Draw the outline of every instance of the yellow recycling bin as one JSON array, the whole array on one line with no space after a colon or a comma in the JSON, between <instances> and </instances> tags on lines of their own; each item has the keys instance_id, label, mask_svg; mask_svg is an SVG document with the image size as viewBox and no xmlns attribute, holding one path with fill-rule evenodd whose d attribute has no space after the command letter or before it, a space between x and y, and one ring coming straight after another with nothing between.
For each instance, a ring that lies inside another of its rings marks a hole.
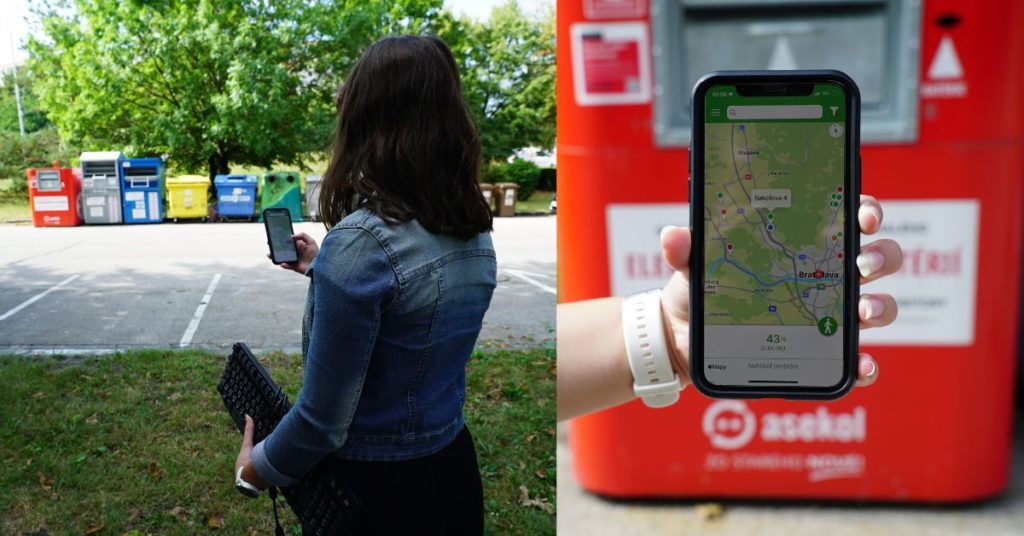
<instances>
[{"instance_id":1,"label":"yellow recycling bin","mask_svg":"<svg viewBox=\"0 0 1024 536\"><path fill-rule=\"evenodd\" d=\"M171 177L166 179L168 205L167 216L176 222L179 218L184 219L201 219L205 220L208 216L208 195L210 184L209 177L194 175L183 175L185 176Z\"/></svg>"}]
</instances>

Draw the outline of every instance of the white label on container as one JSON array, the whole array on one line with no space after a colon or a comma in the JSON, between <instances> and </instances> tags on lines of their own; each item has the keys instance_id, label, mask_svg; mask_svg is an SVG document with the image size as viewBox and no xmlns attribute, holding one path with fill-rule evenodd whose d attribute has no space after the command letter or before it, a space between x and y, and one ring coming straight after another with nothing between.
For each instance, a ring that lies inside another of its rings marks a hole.
<instances>
[{"instance_id":1,"label":"white label on container","mask_svg":"<svg viewBox=\"0 0 1024 536\"><path fill-rule=\"evenodd\" d=\"M124 196L126 201L143 201L144 197L144 192L140 191L132 191L128 192L125 192Z\"/></svg>"},{"instance_id":2,"label":"white label on container","mask_svg":"<svg viewBox=\"0 0 1024 536\"><path fill-rule=\"evenodd\" d=\"M98 206L103 206L106 202L106 196L87 196L86 199L86 205L91 207Z\"/></svg>"},{"instance_id":3,"label":"white label on container","mask_svg":"<svg viewBox=\"0 0 1024 536\"><path fill-rule=\"evenodd\" d=\"M89 213L90 217L98 218L103 216L103 206L96 207L98 206L89 206Z\"/></svg>"},{"instance_id":4,"label":"white label on container","mask_svg":"<svg viewBox=\"0 0 1024 536\"><path fill-rule=\"evenodd\" d=\"M67 196L38 196L33 198L33 208L36 212L59 211L67 211L69 206L69 201Z\"/></svg>"},{"instance_id":5,"label":"white label on container","mask_svg":"<svg viewBox=\"0 0 1024 536\"><path fill-rule=\"evenodd\" d=\"M159 209L160 209L158 192L149 192L148 196L149 198L148 203L149 215L149 219L155 221L159 221Z\"/></svg>"},{"instance_id":6,"label":"white label on container","mask_svg":"<svg viewBox=\"0 0 1024 536\"><path fill-rule=\"evenodd\" d=\"M132 218L137 220L141 220L146 218L146 212L144 208L136 208L132 210Z\"/></svg>"},{"instance_id":7,"label":"white label on container","mask_svg":"<svg viewBox=\"0 0 1024 536\"><path fill-rule=\"evenodd\" d=\"M898 241L903 251L904 263L901 271L863 287L866 292L882 292L892 294L900 307L896 322L885 328L861 331L861 341L866 344L907 345L971 345L974 341L974 329L977 276L976 272L980 209L977 199L936 201L883 201L884 219L882 230L876 235L861 238L863 245L883 237Z\"/></svg>"},{"instance_id":8,"label":"white label on container","mask_svg":"<svg viewBox=\"0 0 1024 536\"><path fill-rule=\"evenodd\" d=\"M626 295L663 286L674 270L663 260L660 243L660 230L666 225L689 226L689 206L684 203L664 204L612 204L607 207L607 228L611 290L613 295Z\"/></svg>"},{"instance_id":9,"label":"white label on container","mask_svg":"<svg viewBox=\"0 0 1024 536\"><path fill-rule=\"evenodd\" d=\"M509 189L504 192L504 206L511 206L514 204L515 196L515 192L513 189Z\"/></svg>"}]
</instances>

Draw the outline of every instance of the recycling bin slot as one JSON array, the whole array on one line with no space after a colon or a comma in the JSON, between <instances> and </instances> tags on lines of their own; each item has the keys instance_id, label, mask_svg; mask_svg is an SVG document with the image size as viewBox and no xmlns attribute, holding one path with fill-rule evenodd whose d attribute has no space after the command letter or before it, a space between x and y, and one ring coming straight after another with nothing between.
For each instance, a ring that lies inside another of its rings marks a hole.
<instances>
[{"instance_id":1,"label":"recycling bin slot","mask_svg":"<svg viewBox=\"0 0 1024 536\"><path fill-rule=\"evenodd\" d=\"M741 69L746 70L837 69L849 74L858 84L862 99L862 139L866 141L901 141L917 139L917 78L919 49L920 3L891 0L778 0L756 4L707 0L653 0L652 19L655 84L654 98L656 143L664 148L689 144L690 90L701 76L711 71Z\"/></svg>"},{"instance_id":2,"label":"recycling bin slot","mask_svg":"<svg viewBox=\"0 0 1024 536\"><path fill-rule=\"evenodd\" d=\"M59 191L61 187L60 175L58 171L54 170L41 170L37 172L37 189L41 192L50 192Z\"/></svg>"}]
</instances>

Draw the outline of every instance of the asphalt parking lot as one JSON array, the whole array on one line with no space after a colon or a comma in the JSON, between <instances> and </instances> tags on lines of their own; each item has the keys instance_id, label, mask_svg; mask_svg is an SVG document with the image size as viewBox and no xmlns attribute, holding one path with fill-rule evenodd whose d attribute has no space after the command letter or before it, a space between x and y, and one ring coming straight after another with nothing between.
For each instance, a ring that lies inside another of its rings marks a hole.
<instances>
[{"instance_id":1,"label":"asphalt parking lot","mask_svg":"<svg viewBox=\"0 0 1024 536\"><path fill-rule=\"evenodd\" d=\"M298 351L301 344L301 320L308 282L304 277L272 265L267 258L263 223L166 223L155 225L82 226L70 228L40 228L0 224L0 353L100 353L135 347L183 347L221 349L243 340L256 350ZM478 345L484 348L517 348L553 345L555 309L555 216L496 218L493 237L498 257L499 281ZM307 232L319 242L326 233L322 223L295 223L295 230Z\"/></svg>"}]
</instances>

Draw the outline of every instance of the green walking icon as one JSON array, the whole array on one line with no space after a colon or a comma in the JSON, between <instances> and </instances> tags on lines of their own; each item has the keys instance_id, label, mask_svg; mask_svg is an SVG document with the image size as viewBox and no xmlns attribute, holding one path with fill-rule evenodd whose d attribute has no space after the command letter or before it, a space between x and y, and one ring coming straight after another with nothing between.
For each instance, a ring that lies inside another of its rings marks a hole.
<instances>
[{"instance_id":1,"label":"green walking icon","mask_svg":"<svg viewBox=\"0 0 1024 536\"><path fill-rule=\"evenodd\" d=\"M835 333L836 329L838 326L837 322L832 317L826 316L819 320L817 325L820 333L825 336L830 336Z\"/></svg>"}]
</instances>

